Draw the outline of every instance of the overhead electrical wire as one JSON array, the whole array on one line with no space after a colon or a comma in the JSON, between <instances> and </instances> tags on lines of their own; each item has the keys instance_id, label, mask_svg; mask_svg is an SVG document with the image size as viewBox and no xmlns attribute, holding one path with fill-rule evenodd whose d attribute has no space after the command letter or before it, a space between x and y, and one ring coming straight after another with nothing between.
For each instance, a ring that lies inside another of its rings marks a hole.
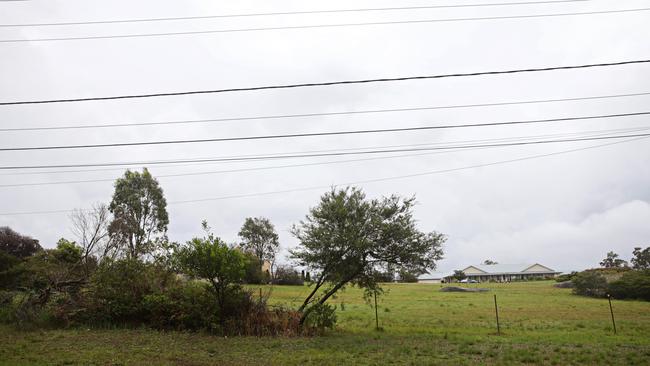
<instances>
[{"instance_id":1,"label":"overhead electrical wire","mask_svg":"<svg viewBox=\"0 0 650 366\"><path fill-rule=\"evenodd\" d=\"M190 120L183 120L150 122L120 123L77 125L49 126L13 127L0 127L0 132L37 131L65 130L104 128L111 128L168 125L191 124L198 124L214 122L226 122L260 120L275 119L284 119L314 117L329 116L370 114L402 112L453 109L532 104L574 101L594 100L629 97L644 96L650 95L650 92L641 92L639 93L634 93L577 97L515 101L451 105L433 106L427 106L404 108L375 109L352 111L322 112L253 116L231 117Z\"/></svg>"},{"instance_id":2,"label":"overhead electrical wire","mask_svg":"<svg viewBox=\"0 0 650 366\"><path fill-rule=\"evenodd\" d=\"M517 142L498 144L479 144L415 148L405 149L395 149L373 150L349 152L319 153L321 154L303 154L272 156L247 157L243 158L223 158L199 160L177 160L178 163L204 161L247 161L270 160L293 158L306 158L315 157L356 155L365 154L377 154L403 152L424 151L430 151L454 149L462 149L488 147L517 146L556 143L586 141L630 138L650 136L650 133L637 134L580 138ZM102 166L112 166L143 165L140 163L103 163L101 164L81 164L59 165L43 165L21 166L0 166L0 170L34 169L49 168L64 168L79 167ZM155 165L158 163L154 161L147 165Z\"/></svg>"},{"instance_id":3,"label":"overhead electrical wire","mask_svg":"<svg viewBox=\"0 0 650 366\"><path fill-rule=\"evenodd\" d=\"M374 129L302 133L248 136L210 138L196 139L174 140L149 141L114 143L70 145L35 146L21 147L1 147L0 152L15 151L32 151L74 149L101 148L145 146L179 144L208 143L232 141L244 141L278 139L312 137L368 134L383 133L406 132L446 129L500 126L562 122L581 120L585 120L615 118L648 115L650 115L650 111L610 114L545 119L512 121L450 125L421 126L379 129Z\"/></svg>"},{"instance_id":4,"label":"overhead electrical wire","mask_svg":"<svg viewBox=\"0 0 650 366\"><path fill-rule=\"evenodd\" d=\"M36 42L86 40L135 38L173 36L228 33L268 31L285 30L332 28L370 26L406 24L417 24L473 21L504 20L540 18L591 15L641 12L650 10L650 8L636 8L634 9L606 10L598 11L577 12L544 14L531 14L500 16L472 17L462 18L445 18L413 20L383 21L348 23L307 25L285 26L274 26L251 28L224 29L149 33L142 33L111 35L61 37L22 39L8 39L0 40L0 43L13 43Z\"/></svg>"},{"instance_id":5,"label":"overhead electrical wire","mask_svg":"<svg viewBox=\"0 0 650 366\"><path fill-rule=\"evenodd\" d=\"M606 67L650 63L650 59L640 59L615 62L547 67L490 71L429 75L368 79L348 80L324 82L304 83L234 88L169 92L145 94L137 94L96 97L18 101L0 102L0 106L40 104L97 101L160 97L192 95L237 92L314 87L357 84L380 83L387 82L421 80L449 78L456 77L470 77L477 76L498 75L566 70Z\"/></svg>"},{"instance_id":6,"label":"overhead electrical wire","mask_svg":"<svg viewBox=\"0 0 650 366\"><path fill-rule=\"evenodd\" d=\"M121 19L90 21L57 22L51 23L28 23L0 24L0 27L26 27L49 26L62 26L81 25L104 24L136 23L149 22L192 20L219 19L228 18L295 15L320 14L345 13L394 11L411 10L444 9L449 8L493 7L502 6L509 6L532 5L588 2L592 0L556 0L554 1L527 1L519 2L464 4L444 5L430 5L416 6L369 8L343 9L321 10L293 11L258 13L229 14L194 16L150 18Z\"/></svg>"},{"instance_id":7,"label":"overhead electrical wire","mask_svg":"<svg viewBox=\"0 0 650 366\"><path fill-rule=\"evenodd\" d=\"M356 162L395 159L411 157L428 156L436 154L452 153L459 151L470 151L494 148L494 146L490 147L482 147L471 149L446 150L413 154L406 154L355 159L327 161L282 165L241 168L212 171L206 171L166 174L157 174L156 179L165 178L208 175L268 170L326 165L341 164ZM585 131L569 133L528 136L523 136L507 138L480 140L478 141L491 141L518 140L520 141L543 137L554 136L582 136L586 135L599 136L606 135L613 132L619 132L642 131L650 130L650 127L634 127L629 128L605 130ZM0 188L27 187L53 185L59 185L89 183L112 182L116 178L104 178L102 179L70 180L64 181L42 182L20 183L0 184ZM417 144L411 146L432 145L430 144ZM478 142L477 141L461 141L464 142Z\"/></svg>"},{"instance_id":8,"label":"overhead electrical wire","mask_svg":"<svg viewBox=\"0 0 650 366\"><path fill-rule=\"evenodd\" d=\"M650 137L648 136L622 141L579 148L543 154L533 155L512 159L496 161L488 163L465 166L461 167L422 172L411 174L385 177L348 182L336 184L335 186L345 186L381 182L432 175L458 171L492 166L528 160L558 155L574 152L587 150L628 142L634 141ZM170 205L201 202L222 200L238 198L257 197L262 196L301 191L327 189L333 186L324 186L317 186L278 191L274 191L246 194L235 195L179 201L173 201L169 202Z\"/></svg>"},{"instance_id":9,"label":"overhead electrical wire","mask_svg":"<svg viewBox=\"0 0 650 366\"><path fill-rule=\"evenodd\" d=\"M533 155L517 158L497 161L454 168L428 171L404 175L400 175L370 179L349 182L336 184L335 186L344 186L373 183L387 181L411 178L452 172L472 169L507 164L522 161L535 159L582 151L646 139L650 136L641 137L584 147L558 151L550 153ZM167 205L172 205L203 202L242 198L257 197L279 194L313 190L328 189L333 185L321 186L316 186L274 191L260 192L255 193L231 195L225 196L176 201L170 201ZM14 212L0 213L0 216L11 216L41 214L70 213L75 210L55 210L33 211Z\"/></svg>"},{"instance_id":10,"label":"overhead electrical wire","mask_svg":"<svg viewBox=\"0 0 650 366\"><path fill-rule=\"evenodd\" d=\"M631 127L627 128L584 131L568 133L542 134L544 135L510 137L494 139L468 140L453 141L453 142L406 144L356 147L352 148L322 149L317 150L270 153L264 154L267 156L274 156L289 155L301 153L313 153L343 151L356 151L380 149L428 146L437 146L447 144L490 142L494 142L498 141L503 142L517 140L551 137L583 136L588 135L600 135L617 132L619 133L643 131L649 129L650 127ZM125 167L132 167L133 165L113 168L106 168L66 170L47 170L7 172L0 173L1 176L59 174L82 173L112 171L123 171ZM191 158L200 161L189 162L178 162L178 160L157 161L157 168L177 168L179 163L184 166L197 165L211 165L223 163L218 161L201 161L207 159L215 159L239 157L259 157L259 154L212 157L199 157ZM393 157L409 156L430 155L442 153L453 152L452 150L438 152L404 155L397 155ZM381 159L385 157L358 159L353 161L360 161ZM147 166L149 162L142 161L138 163L143 167ZM461 149L464 151L472 151L472 149ZM347 163L354 160L346 160Z\"/></svg>"}]
</instances>

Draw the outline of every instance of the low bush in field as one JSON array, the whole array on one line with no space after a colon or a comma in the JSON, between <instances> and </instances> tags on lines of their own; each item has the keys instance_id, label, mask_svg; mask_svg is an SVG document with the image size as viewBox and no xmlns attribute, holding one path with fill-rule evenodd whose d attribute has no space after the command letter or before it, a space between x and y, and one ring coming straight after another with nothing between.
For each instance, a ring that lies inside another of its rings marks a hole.
<instances>
[{"instance_id":1,"label":"low bush in field","mask_svg":"<svg viewBox=\"0 0 650 366\"><path fill-rule=\"evenodd\" d=\"M317 303L313 305L309 314L305 320L305 324L309 327L321 331L325 329L333 329L337 322L336 307L335 305L323 304Z\"/></svg>"},{"instance_id":2,"label":"low bush in field","mask_svg":"<svg viewBox=\"0 0 650 366\"><path fill-rule=\"evenodd\" d=\"M573 291L575 294L595 297L604 297L607 292L607 282L604 276L597 272L591 271L584 271L575 275L572 280L574 286Z\"/></svg>"},{"instance_id":3,"label":"low bush in field","mask_svg":"<svg viewBox=\"0 0 650 366\"><path fill-rule=\"evenodd\" d=\"M638 299L650 301L650 270L642 270L638 271L629 271L623 274L620 279L614 281L609 284L609 292L614 298L621 299Z\"/></svg>"},{"instance_id":4,"label":"low bush in field","mask_svg":"<svg viewBox=\"0 0 650 366\"><path fill-rule=\"evenodd\" d=\"M293 285L300 286L304 285L304 281L298 271L288 266L281 266L276 269L272 283L279 285Z\"/></svg>"},{"instance_id":5,"label":"low bush in field","mask_svg":"<svg viewBox=\"0 0 650 366\"><path fill-rule=\"evenodd\" d=\"M578 273L579 272L573 271L567 274L563 274L556 277L555 276L555 281L559 283L564 282L571 281Z\"/></svg>"}]
</instances>

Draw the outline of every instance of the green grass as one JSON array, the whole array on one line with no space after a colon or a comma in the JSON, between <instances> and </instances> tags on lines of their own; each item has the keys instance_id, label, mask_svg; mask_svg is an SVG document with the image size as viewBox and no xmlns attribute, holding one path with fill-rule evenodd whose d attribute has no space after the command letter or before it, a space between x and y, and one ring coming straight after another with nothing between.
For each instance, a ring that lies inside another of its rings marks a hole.
<instances>
[{"instance_id":1,"label":"green grass","mask_svg":"<svg viewBox=\"0 0 650 366\"><path fill-rule=\"evenodd\" d=\"M246 337L226 338L194 333L162 332L143 329L79 329L20 332L5 326L0 329L0 365L50 364L55 365L89 364L102 365L171 365L312 364L319 365L358 364L520 364L577 365L592 364L619 365L650 364L650 303L634 301L613 301L619 334L613 335L607 301L570 295L570 290L552 288L552 282L519 283L480 285L492 289L487 293L439 293L440 285L424 284L394 284L384 286L390 291L378 300L381 331L374 330L374 310L363 302L360 289L348 289L332 301L339 305L337 329L321 337L303 338L260 338ZM295 307L310 289L306 287L276 287L272 291L271 302ZM502 335L496 336L493 294L498 297Z\"/></svg>"}]
</instances>

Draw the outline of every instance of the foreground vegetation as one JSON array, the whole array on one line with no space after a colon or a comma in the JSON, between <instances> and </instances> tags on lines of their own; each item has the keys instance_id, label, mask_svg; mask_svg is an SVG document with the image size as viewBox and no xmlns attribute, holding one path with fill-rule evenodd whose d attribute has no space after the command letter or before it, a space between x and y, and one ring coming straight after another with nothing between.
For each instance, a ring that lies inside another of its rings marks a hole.
<instances>
[{"instance_id":1,"label":"foreground vegetation","mask_svg":"<svg viewBox=\"0 0 650 366\"><path fill-rule=\"evenodd\" d=\"M110 365L148 364L186 365L231 364L304 364L471 364L477 363L500 364L599 364L620 365L647 364L650 357L650 303L637 301L613 301L618 333L613 335L607 300L572 295L571 290L554 288L551 281L501 284L480 284L491 289L489 293L439 293L440 285L422 284L385 284L388 293L379 299L380 332L375 330L374 310L364 302L362 290L351 288L339 294L335 300L339 320L336 329L320 337L217 337L203 333L165 332L142 329L98 329L78 328L62 330L17 331L5 325L0 333L0 364L9 365L34 364L87 364ZM298 307L310 289L305 286L274 286L270 300L272 304ZM493 294L498 297L502 335L496 336Z\"/></svg>"}]
</instances>

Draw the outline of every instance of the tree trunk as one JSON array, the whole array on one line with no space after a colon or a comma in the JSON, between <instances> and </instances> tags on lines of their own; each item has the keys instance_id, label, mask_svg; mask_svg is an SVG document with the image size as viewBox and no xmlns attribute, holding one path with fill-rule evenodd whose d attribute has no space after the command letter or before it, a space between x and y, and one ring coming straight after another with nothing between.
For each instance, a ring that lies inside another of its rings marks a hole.
<instances>
[{"instance_id":1,"label":"tree trunk","mask_svg":"<svg viewBox=\"0 0 650 366\"><path fill-rule=\"evenodd\" d=\"M321 298L318 302L318 304L324 304L328 298L332 296L335 293L342 287L350 281L355 277L356 277L357 273L353 274L355 275L350 276L343 281L342 281L337 284ZM314 308L312 307L305 309L307 310L303 312L299 323L301 327L302 326L307 317L312 310Z\"/></svg>"},{"instance_id":2,"label":"tree trunk","mask_svg":"<svg viewBox=\"0 0 650 366\"><path fill-rule=\"evenodd\" d=\"M312 291L305 300L298 310L298 311L302 312L309 303L311 299L322 285L324 281L325 275L323 274L315 285L313 290Z\"/></svg>"}]
</instances>

